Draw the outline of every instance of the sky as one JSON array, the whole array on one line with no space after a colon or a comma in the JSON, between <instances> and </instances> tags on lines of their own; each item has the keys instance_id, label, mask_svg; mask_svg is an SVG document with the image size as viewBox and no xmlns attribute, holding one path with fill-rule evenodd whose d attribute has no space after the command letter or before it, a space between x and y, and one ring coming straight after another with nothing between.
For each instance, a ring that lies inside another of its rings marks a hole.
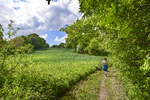
<instances>
[{"instance_id":1,"label":"sky","mask_svg":"<svg viewBox=\"0 0 150 100\"><path fill-rule=\"evenodd\" d=\"M79 13L79 1L77 0L55 0L51 1L51 3L49 6L46 0L0 0L0 24L2 24L4 29L7 30L7 25L9 22L9 20L13 20L15 22L14 25L15 27L19 27L21 30L18 31L17 36L22 35L27 35L31 33L35 33L39 34L39 36L44 38L49 45L58 44L62 42L65 42L65 38L67 38L67 36L65 32L60 32L59 29L67 25L70 25L78 19L79 19L83 16L81 15L83 14Z\"/></svg>"}]
</instances>

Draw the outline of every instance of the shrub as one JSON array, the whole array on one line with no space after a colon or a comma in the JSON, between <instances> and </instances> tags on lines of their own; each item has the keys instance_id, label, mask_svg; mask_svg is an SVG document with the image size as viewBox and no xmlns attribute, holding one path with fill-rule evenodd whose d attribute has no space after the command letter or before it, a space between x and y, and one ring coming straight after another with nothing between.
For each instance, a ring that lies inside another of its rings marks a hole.
<instances>
[{"instance_id":1,"label":"shrub","mask_svg":"<svg viewBox=\"0 0 150 100\"><path fill-rule=\"evenodd\" d=\"M104 49L102 46L100 40L99 42L99 38L93 38L90 42L89 46L87 48L89 54L93 55L102 56L106 56L108 54Z\"/></svg>"},{"instance_id":2,"label":"shrub","mask_svg":"<svg viewBox=\"0 0 150 100\"><path fill-rule=\"evenodd\" d=\"M33 52L33 47L34 49L33 45L29 44L26 44L26 45L18 47L17 49L16 47L15 53L21 53L19 54L25 53L29 53Z\"/></svg>"}]
</instances>

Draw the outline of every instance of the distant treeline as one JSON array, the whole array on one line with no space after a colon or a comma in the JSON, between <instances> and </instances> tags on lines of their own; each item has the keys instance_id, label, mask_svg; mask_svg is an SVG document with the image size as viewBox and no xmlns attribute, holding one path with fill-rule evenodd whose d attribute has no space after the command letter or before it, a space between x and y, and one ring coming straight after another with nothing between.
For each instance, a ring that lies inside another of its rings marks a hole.
<instances>
[{"instance_id":1,"label":"distant treeline","mask_svg":"<svg viewBox=\"0 0 150 100\"><path fill-rule=\"evenodd\" d=\"M32 33L26 36L19 36L17 37L15 36L19 29L20 30L19 28L14 28L13 25L14 22L11 20L10 19L10 24L8 24L7 29L8 27L8 32L5 33L3 28L1 24L0 25L0 46L1 54L4 50L6 54L7 53L9 54L7 55L18 53L29 53L35 50L49 48L49 46L44 39L45 38L41 38L38 34L34 33ZM8 38L4 38L4 36L6 37Z\"/></svg>"},{"instance_id":2,"label":"distant treeline","mask_svg":"<svg viewBox=\"0 0 150 100\"><path fill-rule=\"evenodd\" d=\"M35 33L31 33L33 34L30 34L26 36L19 36L15 38L14 38L9 41L12 47L16 52L23 53L29 53L33 51L34 50L42 49L49 48L49 46L44 39L44 38L39 37L39 35Z\"/></svg>"},{"instance_id":3,"label":"distant treeline","mask_svg":"<svg viewBox=\"0 0 150 100\"><path fill-rule=\"evenodd\" d=\"M65 45L65 43L61 43L57 45L52 45L51 48L66 48Z\"/></svg>"}]
</instances>

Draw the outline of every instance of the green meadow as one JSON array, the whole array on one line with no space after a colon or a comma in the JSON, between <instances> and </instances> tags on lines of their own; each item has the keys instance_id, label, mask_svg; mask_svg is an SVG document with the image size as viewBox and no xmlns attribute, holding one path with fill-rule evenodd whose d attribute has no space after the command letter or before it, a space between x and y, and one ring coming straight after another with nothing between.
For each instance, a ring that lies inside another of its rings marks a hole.
<instances>
[{"instance_id":1,"label":"green meadow","mask_svg":"<svg viewBox=\"0 0 150 100\"><path fill-rule=\"evenodd\" d=\"M11 66L16 66L14 71L10 74L8 81L8 82L5 83L4 88L1 89L1 97L4 99L12 99L12 98L20 100L21 99L37 99L35 100L42 99L48 99L53 100L57 99L63 95L66 91L70 90L72 86L82 79L83 79L100 68L100 63L102 59L102 57L96 56L90 56L88 55L75 53L73 49L62 49L58 48L60 49L51 49L35 51L35 52L30 54L24 55L19 55L14 57L10 57L8 60L8 64Z\"/></svg>"}]
</instances>

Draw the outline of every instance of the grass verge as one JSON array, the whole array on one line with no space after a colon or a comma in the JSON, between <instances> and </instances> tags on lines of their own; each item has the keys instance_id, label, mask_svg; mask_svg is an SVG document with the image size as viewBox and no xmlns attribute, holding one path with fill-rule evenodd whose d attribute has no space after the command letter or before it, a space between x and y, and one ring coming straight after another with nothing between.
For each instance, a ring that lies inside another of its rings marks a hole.
<instances>
[{"instance_id":1,"label":"grass verge","mask_svg":"<svg viewBox=\"0 0 150 100\"><path fill-rule=\"evenodd\" d=\"M97 100L97 99L99 95L99 93L100 83L103 76L103 72L102 71L98 71L88 76L86 79L82 80L76 85L68 92L67 92L65 96L59 99L60 100Z\"/></svg>"}]
</instances>

